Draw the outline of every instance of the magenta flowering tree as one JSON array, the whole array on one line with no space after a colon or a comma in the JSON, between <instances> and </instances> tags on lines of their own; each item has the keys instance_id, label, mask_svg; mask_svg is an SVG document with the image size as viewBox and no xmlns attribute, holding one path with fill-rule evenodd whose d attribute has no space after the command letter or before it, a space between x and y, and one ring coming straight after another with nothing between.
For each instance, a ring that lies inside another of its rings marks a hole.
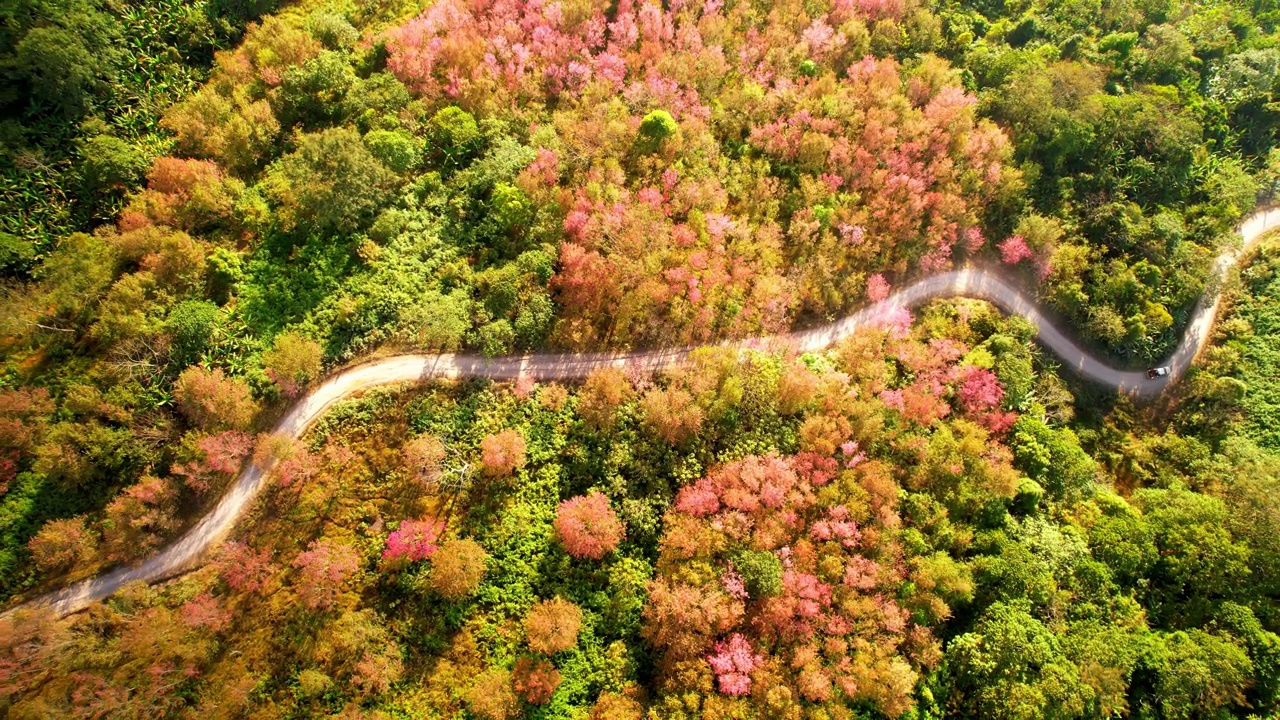
<instances>
[{"instance_id":1,"label":"magenta flowering tree","mask_svg":"<svg viewBox=\"0 0 1280 720\"><path fill-rule=\"evenodd\" d=\"M432 556L438 548L437 543L445 528L444 522L436 519L408 520L401 523L399 527L388 535L382 557L383 562L390 564L402 564L426 559Z\"/></svg>"}]
</instances>

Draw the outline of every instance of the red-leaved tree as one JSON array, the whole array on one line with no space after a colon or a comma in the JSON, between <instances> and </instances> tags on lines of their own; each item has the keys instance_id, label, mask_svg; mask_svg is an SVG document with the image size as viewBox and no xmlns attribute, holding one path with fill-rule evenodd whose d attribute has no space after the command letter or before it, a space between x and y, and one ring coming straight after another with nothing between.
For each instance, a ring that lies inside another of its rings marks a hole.
<instances>
[{"instance_id":1,"label":"red-leaved tree","mask_svg":"<svg viewBox=\"0 0 1280 720\"><path fill-rule=\"evenodd\" d=\"M530 704L539 705L547 703L561 683L561 674L550 661L540 658L523 657L516 662L512 672L513 689Z\"/></svg>"}]
</instances>

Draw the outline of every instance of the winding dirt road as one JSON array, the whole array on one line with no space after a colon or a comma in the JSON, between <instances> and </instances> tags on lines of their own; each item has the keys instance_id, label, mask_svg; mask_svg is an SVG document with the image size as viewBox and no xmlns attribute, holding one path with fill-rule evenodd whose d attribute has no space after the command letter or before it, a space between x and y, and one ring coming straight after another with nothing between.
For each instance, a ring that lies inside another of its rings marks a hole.
<instances>
[{"instance_id":1,"label":"winding dirt road","mask_svg":"<svg viewBox=\"0 0 1280 720\"><path fill-rule=\"evenodd\" d=\"M1038 340L1080 376L1136 396L1154 397L1186 370L1207 341L1220 304L1217 280L1267 231L1280 225L1279 208L1257 212L1239 225L1243 248L1223 253L1215 262L1210 289L1197 305L1182 340L1167 364L1173 369L1168 377L1149 381L1141 371L1117 370L1085 352L1045 317L1030 298L989 270L965 269L929 276L899 290L886 299L831 324L791 334L726 343L744 349L794 349L804 353L828 347L865 326L877 324L898 311L934 298L961 296L987 300L1012 314L1024 315L1038 330ZM536 354L523 357L490 359L464 354L408 355L382 358L342 371L319 385L280 421L273 431L296 437L338 400L374 386L439 378L481 377L507 380L526 375L536 380L575 380L605 366L631 367L651 371L670 367L687 357L690 348L622 354ZM74 613L113 594L125 584L136 581L153 582L177 575L196 565L227 538L241 514L260 493L269 470L249 464L214 508L181 538L139 565L121 568L32 600L26 605L46 605L59 615Z\"/></svg>"}]
</instances>

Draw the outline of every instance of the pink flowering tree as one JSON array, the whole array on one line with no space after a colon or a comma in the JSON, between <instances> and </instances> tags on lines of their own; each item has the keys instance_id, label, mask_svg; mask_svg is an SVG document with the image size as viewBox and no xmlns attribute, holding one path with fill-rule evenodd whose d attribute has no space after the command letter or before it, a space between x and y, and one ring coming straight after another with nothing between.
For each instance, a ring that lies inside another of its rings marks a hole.
<instances>
[{"instance_id":1,"label":"pink flowering tree","mask_svg":"<svg viewBox=\"0 0 1280 720\"><path fill-rule=\"evenodd\" d=\"M231 615L219 600L206 592L198 595L184 604L180 610L180 616L183 623L189 627L196 629L202 629L215 634L225 629L229 623Z\"/></svg>"},{"instance_id":2,"label":"pink flowering tree","mask_svg":"<svg viewBox=\"0 0 1280 720\"><path fill-rule=\"evenodd\" d=\"M1012 265L1033 257L1034 254L1022 236L1018 235L1014 235L1007 238L998 244L998 248L1001 254L1001 258L1004 263Z\"/></svg>"},{"instance_id":3,"label":"pink flowering tree","mask_svg":"<svg viewBox=\"0 0 1280 720\"><path fill-rule=\"evenodd\" d=\"M993 433L1000 434L1008 430L1018 418L1016 413L1002 411L1001 404L1004 398L1004 390L995 374L989 370L981 368L969 368L966 376L958 388L957 397L961 410Z\"/></svg>"},{"instance_id":4,"label":"pink flowering tree","mask_svg":"<svg viewBox=\"0 0 1280 720\"><path fill-rule=\"evenodd\" d=\"M305 606L314 610L327 610L333 606L342 592L343 584L358 570L360 558L356 550L349 544L329 538L324 538L311 542L307 549L295 558L293 566L300 571L295 585Z\"/></svg>"},{"instance_id":5,"label":"pink flowering tree","mask_svg":"<svg viewBox=\"0 0 1280 720\"><path fill-rule=\"evenodd\" d=\"M235 591L245 593L254 593L262 590L271 576L275 573L276 569L272 562L272 553L270 549L254 549L244 543L230 542L223 545L219 553L216 566L223 581Z\"/></svg>"},{"instance_id":6,"label":"pink flowering tree","mask_svg":"<svg viewBox=\"0 0 1280 720\"><path fill-rule=\"evenodd\" d=\"M572 122L557 126L557 148L539 148L515 181L535 203L564 209L557 273L551 283L560 310L559 339L569 345L702 342L721 334L762 334L778 330L799 312L832 313L858 301L866 271L880 267L940 269L951 265L954 245L972 242L965 229L975 227L983 206L998 197L1011 149L1001 130L978 116L975 97L956 84L943 60L907 71L895 59L867 56L846 30L852 24L896 23L912 10L904 0L842 0L793 22L781 22L720 3L662 3L621 0L611 6L568 6L536 0L438 0L414 18L384 32L388 68L430 107L456 106L468 111L542 107L572 108ZM808 197L813 201L775 221L762 221L754 207L759 192L732 193L715 173L686 171L706 164L702 148L723 146L727 132L744 133L753 151L796 170L794 175L752 177L749 186ZM746 113L732 129L712 120L714 106L747 91L763 93L761 113ZM643 156L642 171L598 172L611 159ZM783 251L804 246L802 255Z\"/></svg>"},{"instance_id":7,"label":"pink flowering tree","mask_svg":"<svg viewBox=\"0 0 1280 720\"><path fill-rule=\"evenodd\" d=\"M597 490L586 495L569 499L560 504L554 522L555 535L574 558L598 560L614 550L625 535L624 526L611 507L608 498Z\"/></svg>"},{"instance_id":8,"label":"pink flowering tree","mask_svg":"<svg viewBox=\"0 0 1280 720\"><path fill-rule=\"evenodd\" d=\"M868 300L872 302L879 302L887 298L890 292L890 285L881 273L877 273L870 276L867 281L866 294Z\"/></svg>"},{"instance_id":9,"label":"pink flowering tree","mask_svg":"<svg viewBox=\"0 0 1280 720\"><path fill-rule=\"evenodd\" d=\"M995 374L989 370L981 368L973 368L960 386L958 396L962 409L969 413L977 413L999 407L1004 397L1004 390Z\"/></svg>"},{"instance_id":10,"label":"pink flowering tree","mask_svg":"<svg viewBox=\"0 0 1280 720\"><path fill-rule=\"evenodd\" d=\"M172 469L172 473L183 478L186 485L197 493L202 494L208 491L214 479L227 476L238 471L254 445L254 438L247 433L236 431L226 431L220 433L205 435L196 441L195 446L198 457L190 462L175 465Z\"/></svg>"},{"instance_id":11,"label":"pink flowering tree","mask_svg":"<svg viewBox=\"0 0 1280 720\"><path fill-rule=\"evenodd\" d=\"M492 477L502 477L509 476L526 463L526 443L523 435L515 429L508 429L484 438L481 443L482 463L485 474Z\"/></svg>"},{"instance_id":12,"label":"pink flowering tree","mask_svg":"<svg viewBox=\"0 0 1280 720\"><path fill-rule=\"evenodd\" d=\"M751 688L750 673L764 662L763 657L753 651L749 642L741 633L733 633L727 640L716 643L712 654L708 656L707 660L716 676L717 688L723 694L733 696L749 695Z\"/></svg>"}]
</instances>

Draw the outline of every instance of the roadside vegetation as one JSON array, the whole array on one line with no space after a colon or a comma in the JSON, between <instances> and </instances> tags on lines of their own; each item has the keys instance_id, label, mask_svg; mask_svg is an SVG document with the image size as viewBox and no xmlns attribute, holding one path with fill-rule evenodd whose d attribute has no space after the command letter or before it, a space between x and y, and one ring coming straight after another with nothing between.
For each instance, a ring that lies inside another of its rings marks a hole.
<instances>
[{"instance_id":1,"label":"roadside vegetation","mask_svg":"<svg viewBox=\"0 0 1280 720\"><path fill-rule=\"evenodd\" d=\"M1070 427L1071 395L1036 355L1024 323L971 300L927 306L915 323L865 331L830 353L796 358L703 351L685 368L651 379L602 370L573 390L555 384L470 382L373 391L334 410L300 443L264 438L257 445L283 458L273 484L242 530L209 566L161 589L135 585L82 618L58 624L37 613L14 621L7 688L10 717L213 712L227 716L294 717L650 717L1206 717L1276 708L1277 637L1272 633L1276 516L1267 499L1276 463L1242 441L1215 457L1220 473L1180 459L1127 497L1117 494ZM47 530L39 535L42 566L62 571L85 558L82 537ZM195 475L218 474L210 454Z\"/></svg>"}]
</instances>

